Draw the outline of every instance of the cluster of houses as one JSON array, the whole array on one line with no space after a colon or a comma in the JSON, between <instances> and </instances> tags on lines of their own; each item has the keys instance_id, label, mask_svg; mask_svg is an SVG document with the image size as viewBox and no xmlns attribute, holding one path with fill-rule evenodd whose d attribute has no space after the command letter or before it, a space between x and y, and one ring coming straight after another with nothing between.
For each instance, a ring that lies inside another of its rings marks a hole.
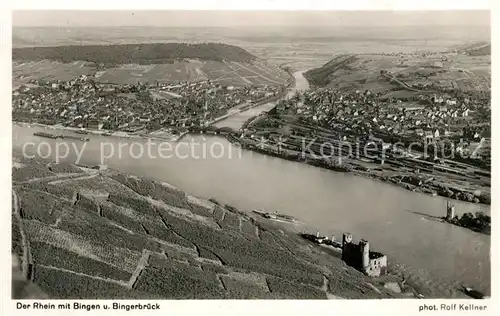
<instances>
[{"instance_id":1,"label":"cluster of houses","mask_svg":"<svg viewBox=\"0 0 500 316\"><path fill-rule=\"evenodd\" d=\"M227 113L228 109L242 103L256 102L264 98L280 93L279 87L269 86L241 87L225 86L207 81L193 83L185 82L173 84L162 84L148 85L142 84L117 86L96 83L91 77L81 76L70 81L64 82L32 81L29 85L21 87L13 92L13 120L36 122L50 125L61 124L66 126L95 129L104 129L117 131L134 132L145 130L154 130L165 127L180 128L196 125L201 125Z\"/></svg>"},{"instance_id":2,"label":"cluster of houses","mask_svg":"<svg viewBox=\"0 0 500 316\"><path fill-rule=\"evenodd\" d=\"M381 102L376 94L369 93L371 91L344 93L327 89L322 90L310 91L297 94L291 99L279 103L277 107L278 113L287 113L321 127L344 134L344 140L362 135L384 136L389 135L394 140L404 139L408 142L417 142L424 145L435 144L446 140L461 141L463 147L456 148L457 151L464 150L473 143L489 140L491 136L491 125L489 120L484 122L475 115L475 110L482 106L491 106L487 104L479 104L467 97L455 98L435 95L431 97L412 102L402 102L398 99L391 102Z\"/></svg>"},{"instance_id":3,"label":"cluster of houses","mask_svg":"<svg viewBox=\"0 0 500 316\"><path fill-rule=\"evenodd\" d=\"M230 107L245 102L251 102L266 97L272 96L278 93L280 89L278 86L245 86L241 87L229 86L225 86L215 82L209 80L192 83L194 82L180 82L175 84L159 83L156 84L156 90L169 94L174 97L185 97L198 98L199 96L208 95L213 98L222 96L224 102L223 106Z\"/></svg>"}]
</instances>

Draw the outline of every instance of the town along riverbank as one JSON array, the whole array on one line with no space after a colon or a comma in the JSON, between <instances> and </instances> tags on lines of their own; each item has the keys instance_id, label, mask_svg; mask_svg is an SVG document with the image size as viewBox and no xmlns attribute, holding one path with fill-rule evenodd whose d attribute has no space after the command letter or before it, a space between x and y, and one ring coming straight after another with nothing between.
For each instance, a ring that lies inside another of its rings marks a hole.
<instances>
[{"instance_id":1,"label":"town along riverbank","mask_svg":"<svg viewBox=\"0 0 500 316\"><path fill-rule=\"evenodd\" d=\"M445 137L441 142L434 136L425 139L426 143L412 135L401 135L385 131L385 125L380 125L374 117L373 122L360 114L367 108L371 110L370 104L379 101L376 96L369 94L353 93L344 95L329 91L298 93L288 100L281 100L271 109L249 118L241 126L241 130L228 137L229 141L248 150L341 172L347 172L398 185L412 191L468 202L487 204L491 203L491 176L487 156L488 142L476 144L482 154L476 158L472 155L467 156L453 150L461 145L453 143L454 139ZM337 117L331 113L331 107L346 103L345 107L352 113ZM387 104L389 121L404 120L405 116ZM359 108L350 109L359 103L364 104ZM332 117L327 125L324 117Z\"/></svg>"},{"instance_id":2,"label":"town along riverbank","mask_svg":"<svg viewBox=\"0 0 500 316\"><path fill-rule=\"evenodd\" d=\"M289 112L304 101L297 99L296 93L309 90L309 84L301 71L296 71L293 75L295 85L289 91L285 98L280 99L276 104L265 104L243 113L239 113L217 123L216 126L220 128L227 127L231 129L222 130L230 142L237 146L263 154L320 167L325 169L357 175L399 186L408 190L434 196L440 196L461 201L490 205L491 201L490 185L491 175L489 171L463 162L446 160L441 163L409 155L402 155L385 148L385 144L380 138L367 138L365 133L364 139L339 139L339 133L345 135L353 127L349 125L332 130L323 128L316 124L298 119L300 115ZM364 146L368 147L369 155L375 157L365 158ZM300 99L312 97L306 93L302 93ZM357 152L344 152L350 147ZM379 153L382 148L385 156ZM367 98L357 95L362 100ZM373 147L378 148L374 152Z\"/></svg>"}]
</instances>

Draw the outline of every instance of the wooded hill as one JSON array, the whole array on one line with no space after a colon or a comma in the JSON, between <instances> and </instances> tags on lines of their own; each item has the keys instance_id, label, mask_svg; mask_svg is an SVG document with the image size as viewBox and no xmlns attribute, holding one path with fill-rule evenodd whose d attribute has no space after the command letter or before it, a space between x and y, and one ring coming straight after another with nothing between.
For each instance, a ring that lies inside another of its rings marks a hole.
<instances>
[{"instance_id":1,"label":"wooded hill","mask_svg":"<svg viewBox=\"0 0 500 316\"><path fill-rule=\"evenodd\" d=\"M98 65L112 66L123 64L141 64L143 65L172 63L177 60L188 59L194 59L220 61L250 62L256 59L254 55L237 46L215 43L190 44L184 43L155 43L151 44L98 45L42 47L16 48L12 50L12 59L19 61L33 61L50 60L68 63L76 61L85 61L92 62Z\"/></svg>"}]
</instances>

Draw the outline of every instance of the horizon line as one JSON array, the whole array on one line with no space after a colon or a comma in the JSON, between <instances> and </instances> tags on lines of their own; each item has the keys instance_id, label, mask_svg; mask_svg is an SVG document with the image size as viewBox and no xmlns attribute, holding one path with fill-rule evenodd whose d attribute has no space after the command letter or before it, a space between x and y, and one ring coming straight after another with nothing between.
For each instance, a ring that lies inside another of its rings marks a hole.
<instances>
[{"instance_id":1,"label":"horizon line","mask_svg":"<svg viewBox=\"0 0 500 316\"><path fill-rule=\"evenodd\" d=\"M278 25L269 24L255 25L200 25L196 26L184 25L113 25L66 25L62 24L56 25L18 25L12 24L12 27L33 28L55 28L53 27L62 28L114 28L118 27L129 28L139 28L137 27L146 28L252 28L267 27L271 28L290 27L313 27L328 28L332 27L351 28L370 28L393 27L421 27L430 26L441 27L445 26L482 27L491 27L491 23L479 24L471 23L473 24L459 24L449 23L447 24L405 24L389 25L391 24L383 25L342 25L338 24L322 25L318 24L314 25L299 24L293 25L288 24Z\"/></svg>"}]
</instances>

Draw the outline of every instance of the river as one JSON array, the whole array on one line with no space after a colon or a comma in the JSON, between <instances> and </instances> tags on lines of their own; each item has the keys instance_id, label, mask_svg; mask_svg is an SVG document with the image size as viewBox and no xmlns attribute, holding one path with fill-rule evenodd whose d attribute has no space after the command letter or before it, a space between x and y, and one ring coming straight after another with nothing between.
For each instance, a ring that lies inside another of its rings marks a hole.
<instances>
[{"instance_id":1,"label":"river","mask_svg":"<svg viewBox=\"0 0 500 316\"><path fill-rule=\"evenodd\" d=\"M179 143L168 143L175 155L160 157L156 145L149 145L151 153L139 155L141 146L146 151L147 143L146 139L124 139L92 135L87 143L65 140L71 146L75 145L78 150L84 149L79 163L96 164L103 162L112 168L153 179L166 181L190 193L204 197L211 197L246 211L256 208L275 210L297 217L310 229L317 229L328 235L335 234L339 239L343 231L352 233L355 240L362 238L369 240L372 248L387 254L390 262L397 262L401 264L400 270L409 278L437 287L449 287L461 283L490 292L490 237L451 225L432 220L428 216L444 216L446 211L446 199L412 192L392 185L348 174L334 172L299 163L266 156L249 151L241 151L223 138L198 135L188 135ZM19 151L25 148L28 154L44 153L55 155L56 145L63 141L36 137L32 134L45 128L13 125L13 149ZM217 123L237 128L247 119L271 108L273 104L266 104ZM490 215L490 206L454 201L457 214L481 211ZM70 147L69 155L64 160L74 163L78 154ZM306 88L300 73L296 73L298 89Z\"/></svg>"},{"instance_id":2,"label":"river","mask_svg":"<svg viewBox=\"0 0 500 316\"><path fill-rule=\"evenodd\" d=\"M232 128L236 130L240 128L247 120L253 117L258 115L264 111L268 111L272 109L276 103L271 102L252 108L247 111L238 113L224 120L218 122L214 125L218 127L228 127ZM298 71L293 74L294 75L295 83L294 87L289 89L289 91L285 97L288 98L294 95L298 91L303 91L309 89L309 84L303 75L303 71Z\"/></svg>"}]
</instances>

